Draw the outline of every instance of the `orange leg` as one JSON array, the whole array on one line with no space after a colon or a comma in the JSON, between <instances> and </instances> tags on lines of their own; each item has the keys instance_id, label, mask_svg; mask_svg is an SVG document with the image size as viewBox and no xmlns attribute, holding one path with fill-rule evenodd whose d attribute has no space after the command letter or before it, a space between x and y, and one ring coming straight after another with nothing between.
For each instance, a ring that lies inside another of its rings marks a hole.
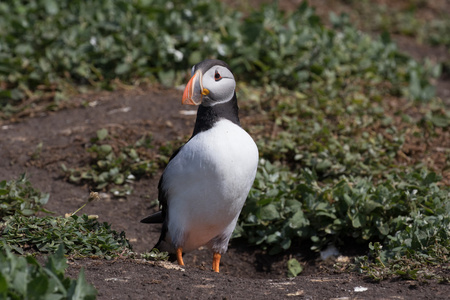
<instances>
[{"instance_id":1,"label":"orange leg","mask_svg":"<svg viewBox=\"0 0 450 300\"><path fill-rule=\"evenodd\" d=\"M214 253L213 256L213 270L218 273L219 273L219 267L220 263L221 255L220 253Z\"/></svg>"},{"instance_id":2,"label":"orange leg","mask_svg":"<svg viewBox=\"0 0 450 300\"><path fill-rule=\"evenodd\" d=\"M182 249L180 246L178 249L177 247L176 253L177 261L179 265L184 266L184 264L182 256Z\"/></svg>"}]
</instances>

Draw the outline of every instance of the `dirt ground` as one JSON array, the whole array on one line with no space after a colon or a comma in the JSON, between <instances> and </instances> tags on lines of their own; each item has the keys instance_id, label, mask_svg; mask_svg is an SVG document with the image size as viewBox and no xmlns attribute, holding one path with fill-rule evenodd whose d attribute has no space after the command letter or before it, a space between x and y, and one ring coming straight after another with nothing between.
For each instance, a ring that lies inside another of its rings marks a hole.
<instances>
[{"instance_id":1,"label":"dirt ground","mask_svg":"<svg viewBox=\"0 0 450 300\"><path fill-rule=\"evenodd\" d=\"M355 273L343 273L332 267L333 262L323 262L315 255L309 252L307 245L299 245L290 253L279 256L271 256L240 241L233 241L228 252L222 259L220 275L211 271L212 254L207 249L201 249L185 255L186 269L169 263L155 263L129 259L118 259L111 261L95 259L72 260L67 273L75 278L84 267L87 280L99 290L98 299L281 299L286 298L317 299L448 299L450 285L433 282L421 282L392 280L374 283ZM60 215L76 210L83 204L89 193L87 186L69 184L64 179L60 164L73 167L84 165L90 159L85 148L98 129L107 128L109 132L130 141L134 141L146 134L153 137L155 156L159 145L177 138L186 139L191 133L196 116L182 113L187 108L180 105L182 90L148 87L129 90L81 95L71 101L71 107L55 112L38 113L14 122L0 121L0 179L12 180L26 171L34 186L42 191L50 194L50 200L46 208ZM159 237L160 226L139 223L140 219L157 210L149 204L157 198L157 185L161 170L154 177L141 179L133 185L134 191L127 199L119 199L104 195L100 201L92 203L81 212L99 215L99 220L109 222L114 230L125 232L135 252L141 253L150 250ZM286 277L286 261L295 256L304 266L304 272L293 280ZM427 46L418 46L409 41L399 44L413 55L423 52L434 56L436 49L426 50ZM450 82L447 77L438 82L439 94L449 96ZM358 245L350 245L341 251L344 256L360 254ZM247 118L244 114L241 118L244 127ZM42 151L37 150L42 142Z\"/></svg>"}]
</instances>

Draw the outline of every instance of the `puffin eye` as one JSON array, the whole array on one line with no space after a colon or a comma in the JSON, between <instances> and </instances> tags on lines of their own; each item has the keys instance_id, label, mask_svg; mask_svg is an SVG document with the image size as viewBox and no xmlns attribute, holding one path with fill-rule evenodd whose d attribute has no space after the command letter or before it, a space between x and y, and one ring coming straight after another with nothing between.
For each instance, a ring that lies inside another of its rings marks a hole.
<instances>
[{"instance_id":1,"label":"puffin eye","mask_svg":"<svg viewBox=\"0 0 450 300\"><path fill-rule=\"evenodd\" d=\"M218 71L216 71L214 77L215 81L218 81L222 79L222 77Z\"/></svg>"}]
</instances>

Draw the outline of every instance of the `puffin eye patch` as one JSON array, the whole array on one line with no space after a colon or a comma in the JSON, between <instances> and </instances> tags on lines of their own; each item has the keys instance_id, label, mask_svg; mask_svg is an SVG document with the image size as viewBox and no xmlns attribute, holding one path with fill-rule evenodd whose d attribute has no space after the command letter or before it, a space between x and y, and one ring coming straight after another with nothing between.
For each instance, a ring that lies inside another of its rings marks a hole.
<instances>
[{"instance_id":1,"label":"puffin eye patch","mask_svg":"<svg viewBox=\"0 0 450 300\"><path fill-rule=\"evenodd\" d=\"M222 79L222 77L219 72L216 71L214 77L215 81L218 81Z\"/></svg>"}]
</instances>

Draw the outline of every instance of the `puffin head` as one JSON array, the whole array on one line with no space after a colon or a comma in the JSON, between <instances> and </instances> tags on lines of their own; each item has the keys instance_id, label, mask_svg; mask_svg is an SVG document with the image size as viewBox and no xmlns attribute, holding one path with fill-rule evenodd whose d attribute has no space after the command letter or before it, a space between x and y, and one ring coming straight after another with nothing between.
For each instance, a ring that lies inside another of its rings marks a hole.
<instances>
[{"instance_id":1,"label":"puffin head","mask_svg":"<svg viewBox=\"0 0 450 300\"><path fill-rule=\"evenodd\" d=\"M227 64L220 60L212 59L208 59L197 64L192 67L191 77L184 91L182 99L182 104L194 105L213 106L217 104L224 103L232 99L235 92L236 83L234 77Z\"/></svg>"}]
</instances>

